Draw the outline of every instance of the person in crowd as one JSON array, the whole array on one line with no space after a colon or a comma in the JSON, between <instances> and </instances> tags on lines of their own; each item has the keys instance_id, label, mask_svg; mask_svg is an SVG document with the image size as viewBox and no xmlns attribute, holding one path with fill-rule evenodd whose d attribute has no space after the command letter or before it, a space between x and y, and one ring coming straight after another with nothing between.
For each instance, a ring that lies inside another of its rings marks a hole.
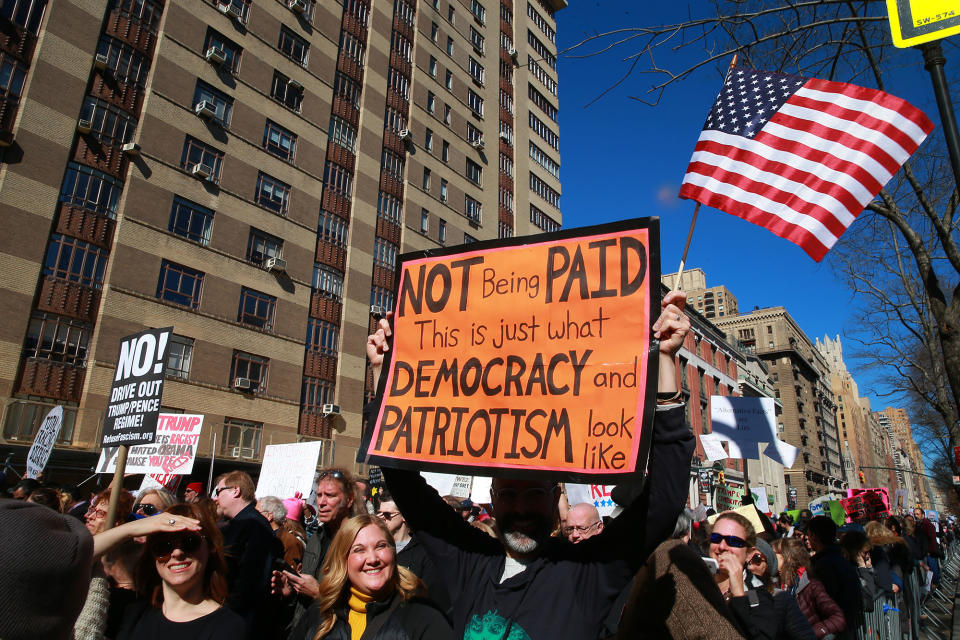
<instances>
[{"instance_id":1,"label":"person in crowd","mask_svg":"<svg viewBox=\"0 0 960 640\"><path fill-rule=\"evenodd\" d=\"M17 500L26 501L32 492L42 486L40 482L35 479L29 478L23 478L15 485L12 494L13 499Z\"/></svg>"},{"instance_id":2,"label":"person in crowd","mask_svg":"<svg viewBox=\"0 0 960 640\"><path fill-rule=\"evenodd\" d=\"M794 530L793 521L790 515L783 511L780 515L777 521L777 531L779 537L792 537Z\"/></svg>"},{"instance_id":3,"label":"person in crowd","mask_svg":"<svg viewBox=\"0 0 960 640\"><path fill-rule=\"evenodd\" d=\"M135 583L135 570L144 550L144 544L133 539L128 539L123 541L103 554L100 559L103 571L109 582L109 603L103 636L107 638L114 638L119 630L126 608L138 600ZM79 633L75 640L82 640Z\"/></svg>"},{"instance_id":4,"label":"person in crowd","mask_svg":"<svg viewBox=\"0 0 960 640\"><path fill-rule=\"evenodd\" d=\"M177 502L176 498L173 494L166 490L161 488L151 488L143 491L138 495L133 507L133 513L138 516L145 517L151 516L166 510Z\"/></svg>"},{"instance_id":5,"label":"person in crowd","mask_svg":"<svg viewBox=\"0 0 960 640\"><path fill-rule=\"evenodd\" d=\"M776 612L773 597L761 580L747 570L747 558L755 553L757 540L755 529L748 519L736 512L724 512L719 515L713 524L709 538L709 557L716 561L719 567L714 577L715 582L741 632L747 640L772 639L776 636L777 623Z\"/></svg>"},{"instance_id":6,"label":"person in crowd","mask_svg":"<svg viewBox=\"0 0 960 640\"><path fill-rule=\"evenodd\" d=\"M843 612L833 599L828 595L822 582L810 576L810 557L804 545L800 542L791 538L782 538L775 541L772 546L776 554L776 560L778 564L782 588L792 594L796 599L800 608L819 640L830 634L838 634L846 630L846 621Z\"/></svg>"},{"instance_id":7,"label":"person in crowd","mask_svg":"<svg viewBox=\"0 0 960 640\"><path fill-rule=\"evenodd\" d=\"M872 566L876 575L878 584L889 596L899 592L903 589L911 566L910 551L905 541L879 522L870 520L865 526L865 530L871 545L870 553Z\"/></svg>"},{"instance_id":8,"label":"person in crowd","mask_svg":"<svg viewBox=\"0 0 960 640\"><path fill-rule=\"evenodd\" d=\"M747 567L749 571L759 578L773 596L775 616L777 623L776 639L781 640L816 640L816 634L798 604L795 596L789 591L777 587L781 582L780 572L782 561L779 556L769 544L758 536L756 543L756 552L752 554ZM803 544L797 540L796 544L803 548Z\"/></svg>"},{"instance_id":9,"label":"person in crowd","mask_svg":"<svg viewBox=\"0 0 960 640\"><path fill-rule=\"evenodd\" d=\"M687 476L694 443L690 429L684 422L682 397L677 387L675 355L690 328L689 320L682 312L687 298L683 292L673 291L664 296L661 315L653 325L654 337L659 340L657 413L654 421L648 477L640 489L640 474L617 488L614 499L627 508L600 533L578 545L550 536L558 521L559 485L546 481L494 478L491 490L493 511L500 537L496 540L465 523L416 472L384 468L383 475L394 500L440 570L453 598L453 624L457 637L479 636L496 627L523 638L595 638L618 593L624 588L641 563L672 530L687 498ZM367 351L375 381L380 378L384 353L388 350L391 328L387 319L381 319L377 331L368 338ZM543 602L578 603L545 610ZM367 406L368 424L373 409Z\"/></svg>"},{"instance_id":10,"label":"person in crowd","mask_svg":"<svg viewBox=\"0 0 960 640\"><path fill-rule=\"evenodd\" d=\"M197 503L203 494L203 484L200 482L192 482L187 484L184 493L184 503Z\"/></svg>"},{"instance_id":11,"label":"person in crowd","mask_svg":"<svg viewBox=\"0 0 960 640\"><path fill-rule=\"evenodd\" d=\"M95 535L105 530L112 487L109 487L91 499L89 507L85 515L86 528ZM115 523L123 523L128 519L132 511L135 499L131 493L124 489L120 489L118 499Z\"/></svg>"},{"instance_id":12,"label":"person in crowd","mask_svg":"<svg viewBox=\"0 0 960 640\"><path fill-rule=\"evenodd\" d=\"M915 520L915 527L924 541L926 554L925 561L926 565L933 574L933 578L931 584L931 588L934 589L939 585L940 571L939 564L940 552L937 537L936 526L927 518L922 508L916 507L913 512Z\"/></svg>"},{"instance_id":13,"label":"person in crowd","mask_svg":"<svg viewBox=\"0 0 960 640\"><path fill-rule=\"evenodd\" d=\"M837 527L831 518L824 516L818 516L810 519L807 530L807 538L809 546L814 553L811 559L812 576L822 582L828 594L843 611L847 630L837 635L838 638L854 637L853 630L858 627L862 616L861 585L856 569L842 554L836 539Z\"/></svg>"},{"instance_id":14,"label":"person in crowd","mask_svg":"<svg viewBox=\"0 0 960 640\"><path fill-rule=\"evenodd\" d=\"M454 636L449 623L440 611L428 602L417 597L424 591L418 578L406 568L397 565L395 543L384 522L376 516L364 514L350 518L341 524L331 543L324 563L318 598L309 608L290 635L290 640L349 640L426 639L453 640Z\"/></svg>"},{"instance_id":15,"label":"person in crowd","mask_svg":"<svg viewBox=\"0 0 960 640\"><path fill-rule=\"evenodd\" d=\"M436 567L417 537L413 533L393 499L389 491L385 490L379 494L379 505L376 514L384 523L394 540L397 564L407 568L424 583L428 596L442 612L448 613L451 605L449 594Z\"/></svg>"},{"instance_id":16,"label":"person in crowd","mask_svg":"<svg viewBox=\"0 0 960 640\"><path fill-rule=\"evenodd\" d=\"M355 497L361 502L358 503L364 512L372 514L375 510L371 498L370 485L368 480L361 477L357 477L354 482L356 489Z\"/></svg>"},{"instance_id":17,"label":"person in crowd","mask_svg":"<svg viewBox=\"0 0 960 640\"><path fill-rule=\"evenodd\" d=\"M94 546L91 534L78 520L43 506L23 500L0 500L0 527L4 540L0 550L0 635L5 640L71 640L75 622L84 604L90 580Z\"/></svg>"},{"instance_id":18,"label":"person in crowd","mask_svg":"<svg viewBox=\"0 0 960 640\"><path fill-rule=\"evenodd\" d=\"M309 538L304 554L301 571L297 575L286 571L273 571L272 588L286 598L295 597L295 601L291 625L295 626L306 610L319 595L319 581L324 560L333 538L342 523L350 516L365 513L365 503L358 496L357 486L351 473L345 469L333 468L322 471L319 476L316 495L318 531Z\"/></svg>"},{"instance_id":19,"label":"person in crowd","mask_svg":"<svg viewBox=\"0 0 960 640\"><path fill-rule=\"evenodd\" d=\"M926 570L925 563L925 545L922 534L917 531L915 525L915 520L911 514L903 518L903 525L902 536L910 551L910 555L912 562L912 566L918 566Z\"/></svg>"},{"instance_id":20,"label":"person in crowd","mask_svg":"<svg viewBox=\"0 0 960 640\"><path fill-rule=\"evenodd\" d=\"M576 544L602 532L604 526L598 510L591 503L580 503L573 506L568 510L566 520L562 530L563 535L571 542Z\"/></svg>"},{"instance_id":21,"label":"person in crowd","mask_svg":"<svg viewBox=\"0 0 960 640\"><path fill-rule=\"evenodd\" d=\"M283 499L282 503L287 511L282 526L292 535L293 535L301 546L300 557L301 559L307 542L307 534L303 522L303 515L305 508L305 503L299 492L294 497Z\"/></svg>"},{"instance_id":22,"label":"person in crowd","mask_svg":"<svg viewBox=\"0 0 960 640\"><path fill-rule=\"evenodd\" d=\"M298 540L283 526L286 519L287 510L282 501L277 496L266 496L258 500L256 509L268 522L277 540L281 543L283 550L282 559L292 567L296 568L302 560L303 550Z\"/></svg>"},{"instance_id":23,"label":"person in crowd","mask_svg":"<svg viewBox=\"0 0 960 640\"><path fill-rule=\"evenodd\" d=\"M84 498L84 494L76 485L64 485L60 489L62 504L60 512L83 521L86 512L90 502Z\"/></svg>"},{"instance_id":24,"label":"person in crowd","mask_svg":"<svg viewBox=\"0 0 960 640\"><path fill-rule=\"evenodd\" d=\"M214 521L196 505L178 504L161 514L132 521L103 533L95 543L100 551L132 537L146 536L145 549L136 567L135 578L137 590L145 600L127 607L115 640L235 640L247 637L244 619L224 605L227 597L226 563L223 548L223 538Z\"/></svg>"},{"instance_id":25,"label":"person in crowd","mask_svg":"<svg viewBox=\"0 0 960 640\"><path fill-rule=\"evenodd\" d=\"M250 476L243 471L232 471L216 478L214 493L218 511L227 521L223 533L227 562L228 595L225 606L242 616L252 637L260 638L274 631L267 628L274 610L273 601L270 597L270 578L273 559L283 553L279 550L269 523L256 509L255 498L255 487Z\"/></svg>"},{"instance_id":26,"label":"person in crowd","mask_svg":"<svg viewBox=\"0 0 960 640\"><path fill-rule=\"evenodd\" d=\"M60 493L56 488L45 486L41 486L31 492L27 499L27 501L45 506L58 512L61 512L62 505Z\"/></svg>"}]
</instances>

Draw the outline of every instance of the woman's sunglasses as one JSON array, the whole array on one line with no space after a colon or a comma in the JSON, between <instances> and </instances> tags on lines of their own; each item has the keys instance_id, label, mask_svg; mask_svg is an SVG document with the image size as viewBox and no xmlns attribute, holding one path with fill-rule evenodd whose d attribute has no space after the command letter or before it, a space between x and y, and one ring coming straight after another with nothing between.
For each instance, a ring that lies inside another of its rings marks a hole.
<instances>
[{"instance_id":1,"label":"woman's sunglasses","mask_svg":"<svg viewBox=\"0 0 960 640\"><path fill-rule=\"evenodd\" d=\"M761 553L757 553L750 559L749 563L754 565L758 565L763 564L766 560L765 556Z\"/></svg>"},{"instance_id":2,"label":"woman's sunglasses","mask_svg":"<svg viewBox=\"0 0 960 640\"><path fill-rule=\"evenodd\" d=\"M150 504L139 504L135 511L141 513L146 516L151 516L162 511L154 505Z\"/></svg>"},{"instance_id":3,"label":"woman's sunglasses","mask_svg":"<svg viewBox=\"0 0 960 640\"><path fill-rule=\"evenodd\" d=\"M167 557L171 555L175 549L179 549L186 554L190 554L197 551L201 546L205 537L198 533L188 533L186 534L163 534L151 536L148 545L149 550L152 556L157 559Z\"/></svg>"},{"instance_id":4,"label":"woman's sunglasses","mask_svg":"<svg viewBox=\"0 0 960 640\"><path fill-rule=\"evenodd\" d=\"M747 546L747 542L743 539L739 537L731 535L724 536L718 533L711 533L708 541L712 544L719 544L724 540L728 546L736 548L742 548Z\"/></svg>"}]
</instances>

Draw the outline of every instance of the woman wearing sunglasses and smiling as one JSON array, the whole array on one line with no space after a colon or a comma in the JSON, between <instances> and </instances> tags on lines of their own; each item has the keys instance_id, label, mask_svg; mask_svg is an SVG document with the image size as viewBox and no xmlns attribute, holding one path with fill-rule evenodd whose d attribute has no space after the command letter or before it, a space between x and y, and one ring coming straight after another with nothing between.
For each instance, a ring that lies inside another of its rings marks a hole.
<instances>
[{"instance_id":1,"label":"woman wearing sunglasses and smiling","mask_svg":"<svg viewBox=\"0 0 960 640\"><path fill-rule=\"evenodd\" d=\"M246 633L244 622L238 615L221 606L227 595L222 535L211 517L195 504L176 504L162 513L133 521L103 532L94 538L94 554L104 553L124 540L146 535L144 550L136 567L135 576L136 590L143 600L126 608L116 640L170 640L242 640Z\"/></svg>"},{"instance_id":2,"label":"woman wearing sunglasses and smiling","mask_svg":"<svg viewBox=\"0 0 960 640\"><path fill-rule=\"evenodd\" d=\"M773 599L759 579L747 570L747 559L756 552L756 533L750 521L738 513L726 512L719 515L713 525L709 538L709 556L718 562L719 568L714 577L719 590L726 600L735 622L748 640L772 640L776 637L777 623Z\"/></svg>"}]
</instances>

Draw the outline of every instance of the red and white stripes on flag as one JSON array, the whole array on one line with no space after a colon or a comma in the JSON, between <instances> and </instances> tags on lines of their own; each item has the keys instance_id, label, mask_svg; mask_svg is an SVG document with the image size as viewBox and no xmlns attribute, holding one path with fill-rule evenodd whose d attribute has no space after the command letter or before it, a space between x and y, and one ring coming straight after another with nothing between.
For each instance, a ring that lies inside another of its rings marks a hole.
<instances>
[{"instance_id":1,"label":"red and white stripes on flag","mask_svg":"<svg viewBox=\"0 0 960 640\"><path fill-rule=\"evenodd\" d=\"M683 180L679 195L748 220L798 245L819 262L844 231L929 134L934 126L924 113L903 100L880 91L848 84L745 69L731 70L705 124Z\"/></svg>"}]
</instances>

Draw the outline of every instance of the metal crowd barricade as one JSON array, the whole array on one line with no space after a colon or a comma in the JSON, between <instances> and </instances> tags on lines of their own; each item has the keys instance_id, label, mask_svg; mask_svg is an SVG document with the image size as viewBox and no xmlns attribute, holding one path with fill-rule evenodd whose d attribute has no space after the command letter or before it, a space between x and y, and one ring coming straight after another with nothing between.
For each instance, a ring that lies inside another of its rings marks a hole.
<instances>
[{"instance_id":1,"label":"metal crowd barricade","mask_svg":"<svg viewBox=\"0 0 960 640\"><path fill-rule=\"evenodd\" d=\"M873 611L865 612L863 622L857 632L858 640L898 640L902 639L901 622L901 593L891 596L880 594L874 599Z\"/></svg>"},{"instance_id":2,"label":"metal crowd barricade","mask_svg":"<svg viewBox=\"0 0 960 640\"><path fill-rule=\"evenodd\" d=\"M946 640L952 636L954 599L956 595L958 578L960 574L960 553L958 553L957 542L944 548L944 556L940 562L940 582L938 588L931 592L927 592L925 586L925 577L919 567L914 573L919 584L918 591L920 595L919 632L915 637L927 640Z\"/></svg>"}]
</instances>

